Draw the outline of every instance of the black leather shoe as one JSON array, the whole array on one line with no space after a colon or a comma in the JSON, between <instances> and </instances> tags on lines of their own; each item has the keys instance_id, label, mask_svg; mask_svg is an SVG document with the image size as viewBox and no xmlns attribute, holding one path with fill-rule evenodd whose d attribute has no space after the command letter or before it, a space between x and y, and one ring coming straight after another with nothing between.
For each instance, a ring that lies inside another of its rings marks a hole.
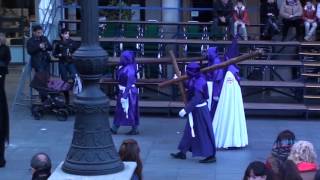
<instances>
[{"instance_id":1,"label":"black leather shoe","mask_svg":"<svg viewBox=\"0 0 320 180\"><path fill-rule=\"evenodd\" d=\"M6 161L4 160L2 161L0 161L0 168L1 168L5 167L6 163Z\"/></svg>"},{"instance_id":2,"label":"black leather shoe","mask_svg":"<svg viewBox=\"0 0 320 180\"><path fill-rule=\"evenodd\" d=\"M185 154L181 152L177 152L179 153L172 153L170 154L173 158L178 159L180 159L185 160L186 158L186 154Z\"/></svg>"},{"instance_id":3,"label":"black leather shoe","mask_svg":"<svg viewBox=\"0 0 320 180\"><path fill-rule=\"evenodd\" d=\"M216 158L214 156L210 156L202 160L199 160L199 163L212 163L216 162Z\"/></svg>"},{"instance_id":4,"label":"black leather shoe","mask_svg":"<svg viewBox=\"0 0 320 180\"><path fill-rule=\"evenodd\" d=\"M138 135L139 133L139 131L135 129L134 129L130 130L130 131L125 134L127 135Z\"/></svg>"}]
</instances>

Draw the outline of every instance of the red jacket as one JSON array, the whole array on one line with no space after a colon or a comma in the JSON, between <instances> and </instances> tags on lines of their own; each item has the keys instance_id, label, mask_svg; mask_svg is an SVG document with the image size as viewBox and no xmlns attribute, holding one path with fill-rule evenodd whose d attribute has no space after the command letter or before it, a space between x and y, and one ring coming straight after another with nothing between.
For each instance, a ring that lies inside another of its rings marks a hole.
<instances>
[{"instance_id":1,"label":"red jacket","mask_svg":"<svg viewBox=\"0 0 320 180\"><path fill-rule=\"evenodd\" d=\"M315 21L317 17L316 16L316 9L314 5L313 4L311 8L309 8L306 6L304 7L303 12L303 17L304 21L309 20L313 20Z\"/></svg>"},{"instance_id":2,"label":"red jacket","mask_svg":"<svg viewBox=\"0 0 320 180\"><path fill-rule=\"evenodd\" d=\"M245 24L249 24L249 20L248 13L245 6L242 5L241 7L236 6L234 7L234 11L233 16L235 21L240 20L244 22Z\"/></svg>"}]
</instances>

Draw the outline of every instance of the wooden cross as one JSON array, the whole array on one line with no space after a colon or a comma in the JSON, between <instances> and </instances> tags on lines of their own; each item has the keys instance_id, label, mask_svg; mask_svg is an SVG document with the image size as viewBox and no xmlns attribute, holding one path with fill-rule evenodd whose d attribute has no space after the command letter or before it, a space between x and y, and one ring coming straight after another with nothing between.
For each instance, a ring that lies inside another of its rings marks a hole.
<instances>
[{"instance_id":1,"label":"wooden cross","mask_svg":"<svg viewBox=\"0 0 320 180\"><path fill-rule=\"evenodd\" d=\"M181 76L181 71L180 71L178 66L177 61L174 54L172 50L169 51L169 52L172 62L172 64L176 75L179 79ZM181 94L182 100L186 106L187 101L185 92L184 88L183 81L179 81L178 84L179 89Z\"/></svg>"},{"instance_id":2,"label":"wooden cross","mask_svg":"<svg viewBox=\"0 0 320 180\"><path fill-rule=\"evenodd\" d=\"M258 49L258 50L230 59L221 63L207 67L201 69L200 72L205 73L219 69L224 68L232 64L235 64L245 60L249 60L249 59L263 54L263 50L262 49ZM188 77L186 74L175 79L173 79L159 83L159 87L163 87L176 83L181 82L188 79ZM177 75L177 77L180 72L178 68L179 73L178 74L175 68L175 70ZM173 60L172 60L173 62L175 61ZM179 87L180 89L180 84ZM170 54L171 56L171 53Z\"/></svg>"}]
</instances>

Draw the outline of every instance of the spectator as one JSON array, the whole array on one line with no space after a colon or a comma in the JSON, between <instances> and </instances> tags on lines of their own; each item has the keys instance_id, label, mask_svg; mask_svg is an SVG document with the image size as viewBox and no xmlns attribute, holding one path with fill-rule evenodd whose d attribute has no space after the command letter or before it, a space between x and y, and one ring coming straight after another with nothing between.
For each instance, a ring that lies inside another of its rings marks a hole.
<instances>
[{"instance_id":1,"label":"spectator","mask_svg":"<svg viewBox=\"0 0 320 180\"><path fill-rule=\"evenodd\" d=\"M300 175L299 170L298 170L296 165L295 164L292 160L286 160L283 165L283 180L303 180L301 176Z\"/></svg>"},{"instance_id":2,"label":"spectator","mask_svg":"<svg viewBox=\"0 0 320 180\"><path fill-rule=\"evenodd\" d=\"M320 170L317 170L316 174L315 175L314 180L320 180Z\"/></svg>"},{"instance_id":3,"label":"spectator","mask_svg":"<svg viewBox=\"0 0 320 180\"><path fill-rule=\"evenodd\" d=\"M35 25L32 29L33 33L32 37L27 41L27 50L29 54L31 57L31 64L37 73L38 72L42 71L49 72L50 54L47 52L52 50L52 47L47 38L43 34L43 30L41 26L39 25Z\"/></svg>"},{"instance_id":4,"label":"spectator","mask_svg":"<svg viewBox=\"0 0 320 180\"><path fill-rule=\"evenodd\" d=\"M282 16L283 20L283 34L282 41L286 40L287 35L288 33L289 27L294 26L296 30L296 40L301 40L301 32L300 28L302 17L303 12L301 4L299 0L284 0L280 9L280 15Z\"/></svg>"},{"instance_id":5,"label":"spectator","mask_svg":"<svg viewBox=\"0 0 320 180\"><path fill-rule=\"evenodd\" d=\"M9 47L6 44L6 38L4 34L0 32L0 168L5 166L6 162L5 157L5 143L8 143L9 139L9 115L7 101L5 89L5 78L8 73L8 66L11 60L11 55Z\"/></svg>"},{"instance_id":6,"label":"spectator","mask_svg":"<svg viewBox=\"0 0 320 180\"><path fill-rule=\"evenodd\" d=\"M219 24L220 25L227 26L228 28L228 35L230 36L232 31L233 23L232 17L233 15L233 5L232 0L217 0L214 4L214 13L213 28L214 30L218 29Z\"/></svg>"},{"instance_id":7,"label":"spectator","mask_svg":"<svg viewBox=\"0 0 320 180\"><path fill-rule=\"evenodd\" d=\"M316 16L319 23L320 20L320 0L315 1L317 2L316 5Z\"/></svg>"},{"instance_id":8,"label":"spectator","mask_svg":"<svg viewBox=\"0 0 320 180\"><path fill-rule=\"evenodd\" d=\"M51 161L49 157L46 153L38 153L34 155L31 160L30 165L32 169L32 180L47 180L51 174Z\"/></svg>"},{"instance_id":9,"label":"spectator","mask_svg":"<svg viewBox=\"0 0 320 180\"><path fill-rule=\"evenodd\" d=\"M305 30L305 35L304 39L307 41L310 41L315 39L315 35L317 26L316 7L313 5L311 0L307 0L306 4L304 7L304 11L303 15Z\"/></svg>"},{"instance_id":10,"label":"spectator","mask_svg":"<svg viewBox=\"0 0 320 180\"><path fill-rule=\"evenodd\" d=\"M68 74L71 75L72 79L74 79L78 73L72 58L72 55L78 47L77 43L70 39L69 30L67 29L62 29L60 33L60 36L61 40L60 40L55 43L54 42L53 55L54 57L59 58L59 70L61 77L63 81L68 82L69 78ZM64 92L64 93L66 101L66 104L69 104L69 93L68 91Z\"/></svg>"},{"instance_id":11,"label":"spectator","mask_svg":"<svg viewBox=\"0 0 320 180\"><path fill-rule=\"evenodd\" d=\"M257 179L262 180L271 180L273 179L272 174L272 172L267 168L263 162L258 161L254 161L250 163L247 168L244 175L243 180L253 180Z\"/></svg>"},{"instance_id":12,"label":"spectator","mask_svg":"<svg viewBox=\"0 0 320 180\"><path fill-rule=\"evenodd\" d=\"M279 14L279 10L277 4L275 0L267 0L266 2L262 3L261 4L260 10L261 18L261 23L265 25L264 26L262 30L262 39L267 40L271 40L273 36L274 35L280 33L280 31L279 27L277 23L278 16Z\"/></svg>"},{"instance_id":13,"label":"spectator","mask_svg":"<svg viewBox=\"0 0 320 180\"><path fill-rule=\"evenodd\" d=\"M52 50L52 47L47 38L43 34L43 30L41 26L39 25L35 25L32 29L33 33L32 37L27 41L27 51L28 53L31 57L30 62L31 60L31 65L37 73L38 72L42 72L49 73L49 66L51 57L50 56L48 52ZM44 102L47 98L47 94L42 92L39 92L41 102Z\"/></svg>"},{"instance_id":14,"label":"spectator","mask_svg":"<svg viewBox=\"0 0 320 180\"><path fill-rule=\"evenodd\" d=\"M288 159L293 161L296 165L300 173L301 177L305 180L309 180L313 179L317 170L317 166L316 161L317 156L314 149L313 145L310 142L306 141L299 141L293 145L289 156Z\"/></svg>"},{"instance_id":15,"label":"spectator","mask_svg":"<svg viewBox=\"0 0 320 180\"><path fill-rule=\"evenodd\" d=\"M272 151L270 156L267 158L266 165L274 171L275 171L273 168L273 164L277 164L277 162L280 162L280 164L283 164L284 161L286 161L288 156L289 156L291 149L291 148L295 141L295 137L294 133L289 130L285 130L281 132L280 132L277 137L273 145Z\"/></svg>"},{"instance_id":16,"label":"spectator","mask_svg":"<svg viewBox=\"0 0 320 180\"><path fill-rule=\"evenodd\" d=\"M136 168L133 177L130 179L133 180L142 180L142 168L143 170L142 162L140 158L140 149L138 143L133 139L128 139L123 141L119 149L119 154L122 161L132 161L137 163L137 167Z\"/></svg>"},{"instance_id":17,"label":"spectator","mask_svg":"<svg viewBox=\"0 0 320 180\"><path fill-rule=\"evenodd\" d=\"M243 2L243 0L237 0L237 3L235 7L234 6L234 11L233 15L234 19L234 36L241 35L241 36L244 40L248 40L247 30L246 29L246 25L249 24L248 12L247 11L245 6Z\"/></svg>"}]
</instances>

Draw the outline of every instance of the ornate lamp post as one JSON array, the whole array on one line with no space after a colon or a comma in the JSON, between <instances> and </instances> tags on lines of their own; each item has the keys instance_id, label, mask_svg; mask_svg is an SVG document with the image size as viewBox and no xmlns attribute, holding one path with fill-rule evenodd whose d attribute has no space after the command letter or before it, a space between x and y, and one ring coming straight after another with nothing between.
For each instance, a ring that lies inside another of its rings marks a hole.
<instances>
[{"instance_id":1,"label":"ornate lamp post","mask_svg":"<svg viewBox=\"0 0 320 180\"><path fill-rule=\"evenodd\" d=\"M98 81L107 67L106 62L108 57L106 52L100 47L98 39L98 15L97 0L80 0L81 10L81 16L82 20L81 25L81 31L82 43L80 48L73 55L79 72L83 82L84 87L82 92L76 96L74 103L77 109L74 128L72 143L62 168L64 172L79 175L100 175L116 173L123 170L124 166L119 157L114 145L109 126L108 116L109 104L109 100L108 99L98 86Z\"/></svg>"}]
</instances>

